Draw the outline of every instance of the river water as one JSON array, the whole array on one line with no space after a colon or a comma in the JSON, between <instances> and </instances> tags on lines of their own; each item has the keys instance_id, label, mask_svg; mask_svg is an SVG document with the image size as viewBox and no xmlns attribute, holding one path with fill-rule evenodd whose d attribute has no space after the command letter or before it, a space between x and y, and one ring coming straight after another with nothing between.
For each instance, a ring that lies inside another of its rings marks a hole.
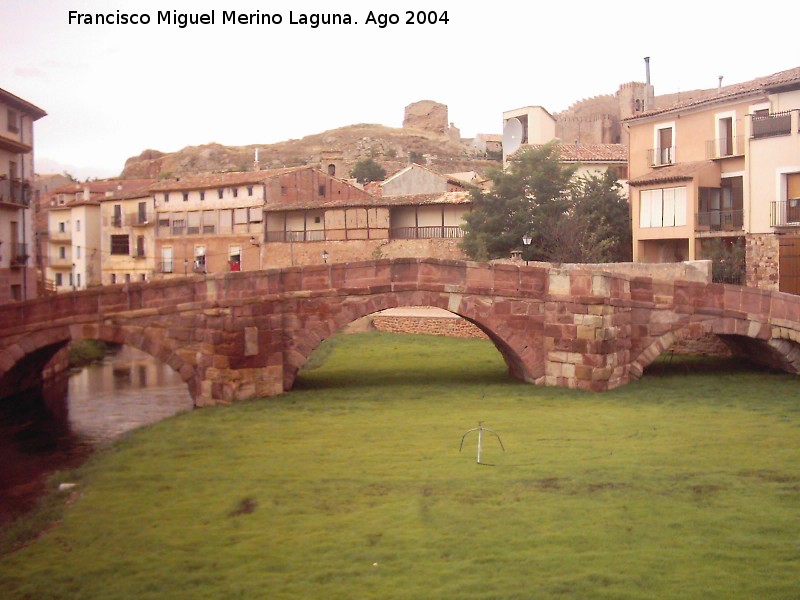
<instances>
[{"instance_id":1,"label":"river water","mask_svg":"<svg viewBox=\"0 0 800 600\"><path fill-rule=\"evenodd\" d=\"M111 442L125 432L192 408L193 404L186 385L175 371L148 355L126 346L112 350L101 363L93 364L65 376L42 393L0 402L0 527L34 507L44 490L47 476L58 470L77 466L95 449Z\"/></svg>"}]
</instances>

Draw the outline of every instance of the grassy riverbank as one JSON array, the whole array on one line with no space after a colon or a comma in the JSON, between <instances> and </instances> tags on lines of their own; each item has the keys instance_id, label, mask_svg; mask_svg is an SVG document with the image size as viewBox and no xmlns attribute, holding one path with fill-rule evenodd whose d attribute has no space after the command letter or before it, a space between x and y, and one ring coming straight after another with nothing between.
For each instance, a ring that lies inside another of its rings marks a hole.
<instances>
[{"instance_id":1,"label":"grassy riverbank","mask_svg":"<svg viewBox=\"0 0 800 600\"><path fill-rule=\"evenodd\" d=\"M0 558L0 588L8 598L437 598L789 598L800 590L800 381L796 377L740 368L734 361L660 363L646 379L611 393L593 394L525 385L507 377L499 353L486 341L368 333L335 337L323 366L303 373L295 391L272 399L196 411L141 430L91 460L74 475L80 491L58 525L27 547ZM476 464L476 436L472 433L459 453L462 434L480 422L501 434L505 453L491 436L484 437L484 466Z\"/></svg>"}]
</instances>

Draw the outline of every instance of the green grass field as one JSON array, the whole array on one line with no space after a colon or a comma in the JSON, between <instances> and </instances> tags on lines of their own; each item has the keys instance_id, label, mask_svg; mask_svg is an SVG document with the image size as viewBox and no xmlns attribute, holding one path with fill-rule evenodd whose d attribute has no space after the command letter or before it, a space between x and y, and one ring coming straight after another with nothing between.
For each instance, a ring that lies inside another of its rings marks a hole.
<instances>
[{"instance_id":1,"label":"green grass field","mask_svg":"<svg viewBox=\"0 0 800 600\"><path fill-rule=\"evenodd\" d=\"M336 336L316 352L316 368L303 372L294 391L275 398L195 411L135 432L60 480L78 480L80 495L64 509L61 522L32 543L0 558L0 596L7 598L136 598L411 599L652 598L787 599L800 595L800 378L752 369L730 360L708 362L686 359L659 362L643 380L610 393L594 394L527 385L507 377L500 354L486 341L370 333ZM479 423L500 433L506 452L489 436L484 438L483 461L495 466L476 465L477 437L472 433L459 453L462 434Z\"/></svg>"}]
</instances>

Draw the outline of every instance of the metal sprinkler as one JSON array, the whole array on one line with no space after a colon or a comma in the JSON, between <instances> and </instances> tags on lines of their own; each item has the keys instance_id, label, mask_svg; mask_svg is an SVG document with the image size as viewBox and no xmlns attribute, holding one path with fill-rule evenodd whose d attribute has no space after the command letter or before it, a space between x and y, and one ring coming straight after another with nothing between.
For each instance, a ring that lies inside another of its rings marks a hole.
<instances>
[{"instance_id":1,"label":"metal sprinkler","mask_svg":"<svg viewBox=\"0 0 800 600\"><path fill-rule=\"evenodd\" d=\"M463 448L464 440L469 433L473 432L477 432L478 436L477 453L477 464L488 464L486 463L481 463L482 439L482 435L484 431L491 433L496 437L504 453L505 449L499 434L492 430L482 426L483 421L478 421L478 427L471 429L463 434L459 451L460 453Z\"/></svg>"}]
</instances>

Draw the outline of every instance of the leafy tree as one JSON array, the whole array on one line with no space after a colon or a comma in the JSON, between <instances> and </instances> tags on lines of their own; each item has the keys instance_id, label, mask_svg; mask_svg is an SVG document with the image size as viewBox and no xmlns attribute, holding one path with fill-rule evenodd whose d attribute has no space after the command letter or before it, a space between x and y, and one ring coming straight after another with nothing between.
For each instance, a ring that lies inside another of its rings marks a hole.
<instances>
[{"instance_id":1,"label":"leafy tree","mask_svg":"<svg viewBox=\"0 0 800 600\"><path fill-rule=\"evenodd\" d=\"M415 150L410 150L408 157L409 163L423 165L423 167L426 163L425 157L423 153Z\"/></svg>"},{"instance_id":2,"label":"leafy tree","mask_svg":"<svg viewBox=\"0 0 800 600\"><path fill-rule=\"evenodd\" d=\"M742 285L745 279L745 247L741 238L734 241L729 241L717 238L706 241L703 247L703 255L712 261L712 282Z\"/></svg>"},{"instance_id":3,"label":"leafy tree","mask_svg":"<svg viewBox=\"0 0 800 600\"><path fill-rule=\"evenodd\" d=\"M359 183L364 184L374 181L383 181L386 177L386 171L376 162L371 157L357 162L350 173L350 177L356 179Z\"/></svg>"},{"instance_id":4,"label":"leafy tree","mask_svg":"<svg viewBox=\"0 0 800 600\"><path fill-rule=\"evenodd\" d=\"M467 255L478 261L508 256L512 250L521 248L523 235L531 235L532 243L524 250L526 259L556 262L606 262L630 260L631 238L628 206L620 194L619 186L611 174L584 176L573 180L576 168L560 163L556 146L552 143L538 148L524 148L505 171L495 171L490 175L494 185L490 192L473 191L473 209L465 218L466 233L462 246Z\"/></svg>"},{"instance_id":5,"label":"leafy tree","mask_svg":"<svg viewBox=\"0 0 800 600\"><path fill-rule=\"evenodd\" d=\"M569 205L569 188L574 169L559 162L555 145L551 143L538 148L527 147L517 153L507 170L492 170L489 174L493 184L491 191L483 193L479 190L472 190L473 209L465 216L466 232L462 246L465 252L476 261L509 256L511 250L520 248L522 237L528 233L533 239L532 248L541 247L541 234L544 226L556 216L564 213Z\"/></svg>"}]
</instances>

